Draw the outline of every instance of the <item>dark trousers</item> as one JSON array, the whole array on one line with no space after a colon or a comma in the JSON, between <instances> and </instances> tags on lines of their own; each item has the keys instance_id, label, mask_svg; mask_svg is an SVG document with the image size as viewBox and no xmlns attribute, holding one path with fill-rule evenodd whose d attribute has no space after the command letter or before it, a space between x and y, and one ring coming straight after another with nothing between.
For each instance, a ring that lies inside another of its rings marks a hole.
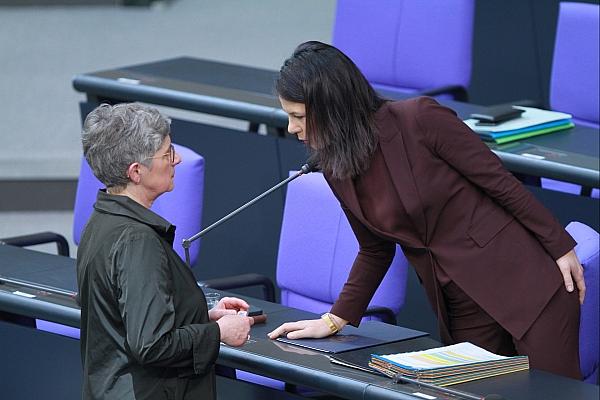
<instances>
[{"instance_id":1,"label":"dark trousers","mask_svg":"<svg viewBox=\"0 0 600 400\"><path fill-rule=\"evenodd\" d=\"M450 335L456 343L467 341L494 353L507 356L522 355L528 355L531 368L542 370L568 377L581 380L581 376L579 360L579 327L580 309L577 290L570 293L562 287L557 291L540 315L521 339L514 338L482 309L454 283L451 282L442 288L448 319L448 327Z\"/></svg>"}]
</instances>

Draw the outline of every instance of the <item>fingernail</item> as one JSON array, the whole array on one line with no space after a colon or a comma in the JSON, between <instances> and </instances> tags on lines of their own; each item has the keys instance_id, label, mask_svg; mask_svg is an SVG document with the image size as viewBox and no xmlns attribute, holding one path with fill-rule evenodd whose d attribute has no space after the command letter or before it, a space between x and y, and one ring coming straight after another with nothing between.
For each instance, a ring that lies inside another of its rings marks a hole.
<instances>
[{"instance_id":1,"label":"fingernail","mask_svg":"<svg viewBox=\"0 0 600 400\"><path fill-rule=\"evenodd\" d=\"M571 286L567 286L567 290L570 292L574 291L573 290L573 287Z\"/></svg>"}]
</instances>

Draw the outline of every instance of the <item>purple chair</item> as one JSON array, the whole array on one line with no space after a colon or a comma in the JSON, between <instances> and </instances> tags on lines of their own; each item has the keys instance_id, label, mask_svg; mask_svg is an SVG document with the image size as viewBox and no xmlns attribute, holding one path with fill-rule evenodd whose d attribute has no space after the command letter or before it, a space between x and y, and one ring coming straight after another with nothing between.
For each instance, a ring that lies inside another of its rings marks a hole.
<instances>
[{"instance_id":1,"label":"purple chair","mask_svg":"<svg viewBox=\"0 0 600 400\"><path fill-rule=\"evenodd\" d=\"M600 128L599 72L599 23L600 5L594 4L564 2L560 4L550 84L550 107L554 110L562 111L572 114L574 123L581 125Z\"/></svg>"},{"instance_id":2,"label":"purple chair","mask_svg":"<svg viewBox=\"0 0 600 400\"><path fill-rule=\"evenodd\" d=\"M580 364L583 380L588 383L598 384L599 354L600 350L599 343L600 332L599 327L599 316L600 312L599 303L599 246L600 236L595 230L579 222L572 222L567 225L566 229L578 243L575 250L583 266L586 285L586 297L581 308L580 325Z\"/></svg>"},{"instance_id":3,"label":"purple chair","mask_svg":"<svg viewBox=\"0 0 600 400\"><path fill-rule=\"evenodd\" d=\"M552 109L572 114L574 123L578 125L588 126L598 129L600 125L600 114L599 53L599 22L600 6L596 4L589 4L564 2L560 4L550 84L550 105ZM549 189L580 195L582 186L553 180L542 177L542 187ZM600 192L595 188L592 192L592 197L598 198Z\"/></svg>"},{"instance_id":4,"label":"purple chair","mask_svg":"<svg viewBox=\"0 0 600 400\"><path fill-rule=\"evenodd\" d=\"M352 59L376 89L381 90L382 94L397 92L435 96L441 94L449 94L456 100L467 101L467 90L471 76L472 42L474 19L474 0L379 0L376 5L362 0L338 0L333 33L332 43Z\"/></svg>"},{"instance_id":5,"label":"purple chair","mask_svg":"<svg viewBox=\"0 0 600 400\"><path fill-rule=\"evenodd\" d=\"M277 263L277 283L281 290L281 304L319 314L329 311L341 291L358 250L358 244L345 215L321 173L311 173L293 181L288 185L283 216ZM396 324L396 315L404 304L408 262L398 246L393 262L386 276L375 294L363 319L375 319L390 323ZM268 386L282 389L284 384L278 381L242 371L237 371L237 378Z\"/></svg>"},{"instance_id":6,"label":"purple chair","mask_svg":"<svg viewBox=\"0 0 600 400\"><path fill-rule=\"evenodd\" d=\"M201 230L201 223L204 181L204 158L192 150L182 146L174 144L175 149L182 159L182 163L177 166L174 179L175 187L173 191L162 195L154 203L151 209L177 227L174 244L175 251L184 259L184 251L181 245L183 239L191 236ZM79 244L82 232L92 212L98 190L105 187L93 174L86 160L82 157L81 166L75 202L74 213L73 238L75 243ZM79 329L70 327L44 320L36 320L36 325L38 329L71 337L79 338ZM192 244L190 251L191 264L194 265L199 253L199 240Z\"/></svg>"},{"instance_id":7,"label":"purple chair","mask_svg":"<svg viewBox=\"0 0 600 400\"><path fill-rule=\"evenodd\" d=\"M150 208L177 227L173 249L185 260L184 250L181 244L183 239L192 236L200 230L201 224L204 181L204 158L185 146L174 144L175 149L182 159L182 163L175 168L175 189L160 196ZM82 157L80 173L75 202L74 211L73 237L75 243L79 244L82 232L93 210L93 206L96 200L97 191L104 186L93 174L86 160ZM193 266L199 254L200 240L196 240L190 247L190 255L191 263Z\"/></svg>"},{"instance_id":8,"label":"purple chair","mask_svg":"<svg viewBox=\"0 0 600 400\"><path fill-rule=\"evenodd\" d=\"M277 264L277 283L281 291L281 303L288 306L316 313L323 313L329 310L339 295L350 271L354 259L358 251L358 243L339 204L321 173L312 173L294 181L288 185L281 231ZM370 302L367 319L376 319L395 324L395 317L404 303L408 262L398 246L393 263L385 278Z\"/></svg>"}]
</instances>

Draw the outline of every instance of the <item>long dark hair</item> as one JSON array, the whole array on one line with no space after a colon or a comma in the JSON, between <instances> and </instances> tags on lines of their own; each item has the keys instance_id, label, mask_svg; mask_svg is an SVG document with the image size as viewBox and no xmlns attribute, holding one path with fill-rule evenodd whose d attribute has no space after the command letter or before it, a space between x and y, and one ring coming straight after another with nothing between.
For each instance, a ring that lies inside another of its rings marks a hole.
<instances>
[{"instance_id":1,"label":"long dark hair","mask_svg":"<svg viewBox=\"0 0 600 400\"><path fill-rule=\"evenodd\" d=\"M343 53L334 47L317 41L309 41L299 45L290 58L286 60L281 68L276 87L279 96L288 101L305 104L306 110L306 133L312 161L317 163L323 172L336 179L343 179L355 177L367 169L377 144L375 129L374 115L385 100L379 97L355 64Z\"/></svg>"}]
</instances>

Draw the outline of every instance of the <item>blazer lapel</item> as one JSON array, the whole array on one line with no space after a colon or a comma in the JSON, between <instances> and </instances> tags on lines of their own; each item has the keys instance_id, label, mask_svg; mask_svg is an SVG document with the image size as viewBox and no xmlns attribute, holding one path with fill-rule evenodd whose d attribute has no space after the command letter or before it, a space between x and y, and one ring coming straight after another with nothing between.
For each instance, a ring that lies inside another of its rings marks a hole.
<instances>
[{"instance_id":1,"label":"blazer lapel","mask_svg":"<svg viewBox=\"0 0 600 400\"><path fill-rule=\"evenodd\" d=\"M353 183L351 179L339 180L327 179L334 192L343 205L349 209L353 215L359 219L362 223L371 228L371 226L363 215Z\"/></svg>"},{"instance_id":2,"label":"blazer lapel","mask_svg":"<svg viewBox=\"0 0 600 400\"><path fill-rule=\"evenodd\" d=\"M346 179L342 181L331 179L329 182L333 190L337 196L356 218L357 218L370 230L380 236L389 240L414 248L422 248L424 244L413 235L408 235L404 232L385 232L372 225L365 217L360 206L354 185L351 179Z\"/></svg>"},{"instance_id":3,"label":"blazer lapel","mask_svg":"<svg viewBox=\"0 0 600 400\"><path fill-rule=\"evenodd\" d=\"M382 116L376 120L380 141L380 146L389 172L397 193L407 213L411 219L424 245L428 245L429 240L426 220L421 200L417 190L415 178L412 173L412 169L407 156L407 151L402 133L395 120L395 116L391 115L386 105Z\"/></svg>"}]
</instances>

